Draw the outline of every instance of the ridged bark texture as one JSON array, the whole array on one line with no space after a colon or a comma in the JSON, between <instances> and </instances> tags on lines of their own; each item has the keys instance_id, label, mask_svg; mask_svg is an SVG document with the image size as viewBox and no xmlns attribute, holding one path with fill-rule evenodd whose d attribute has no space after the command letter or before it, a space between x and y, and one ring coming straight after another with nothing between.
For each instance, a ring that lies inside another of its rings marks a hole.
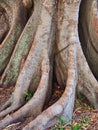
<instances>
[{"instance_id":1,"label":"ridged bark texture","mask_svg":"<svg viewBox=\"0 0 98 130\"><path fill-rule=\"evenodd\" d=\"M1 23L0 28L3 27L3 31L0 31L0 42L1 40L0 49L0 87L7 87L14 86L14 91L10 98L0 108L0 130L4 128L6 129L12 124L16 122L22 121L32 115L32 121L25 126L22 130L46 130L57 122L58 118L62 116L67 121L72 119L76 90L77 88L77 92L82 94L87 97L91 104L96 108L98 108L98 83L96 79L98 79L98 58L97 54L98 46L98 28L97 20L98 22L97 7L97 0L92 1L92 0L39 0L34 1L28 0L13 0L3 0L0 3L0 11L3 15L1 16L0 23ZM64 91L60 98L53 104L47 108L43 109L45 105L51 98L53 87L54 78L57 85L58 84ZM25 99L28 92L32 93L33 96L31 98L27 103ZM85 9L85 15L83 12ZM9 21L6 23L7 19Z\"/></svg>"}]
</instances>

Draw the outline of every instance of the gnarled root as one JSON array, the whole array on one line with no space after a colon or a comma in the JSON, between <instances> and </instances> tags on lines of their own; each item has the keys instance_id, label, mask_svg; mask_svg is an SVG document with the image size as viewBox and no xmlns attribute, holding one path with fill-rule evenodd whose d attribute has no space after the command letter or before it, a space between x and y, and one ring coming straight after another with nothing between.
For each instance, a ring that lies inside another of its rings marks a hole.
<instances>
[{"instance_id":1,"label":"gnarled root","mask_svg":"<svg viewBox=\"0 0 98 130\"><path fill-rule=\"evenodd\" d=\"M75 90L76 84L77 82L76 73L77 75L76 70L76 66L75 55L76 57L75 50L75 45L71 45L73 46L70 46L69 51L70 49L69 60L68 77L65 91L60 99L54 104L50 107L44 111L43 111L41 115L40 115L33 121L26 126L23 130L32 130L30 129L37 130L43 130L56 123L55 121L58 121L54 119L58 118L56 117L59 116L63 115L67 121L68 118L68 120L72 118L72 113L74 104Z\"/></svg>"},{"instance_id":2,"label":"gnarled root","mask_svg":"<svg viewBox=\"0 0 98 130\"><path fill-rule=\"evenodd\" d=\"M98 64L98 1L96 0L92 1L88 0L89 1L81 1L80 11L79 24L79 30L81 45L86 58L91 70L98 81L98 67L96 67ZM85 14L82 13L85 11Z\"/></svg>"},{"instance_id":3,"label":"gnarled root","mask_svg":"<svg viewBox=\"0 0 98 130\"><path fill-rule=\"evenodd\" d=\"M0 118L7 116L0 121L0 130L5 127L15 122L22 120L31 115L33 119L29 124L22 129L25 130L45 130L56 123L57 119L57 116L63 116L66 120L70 120L72 117L72 115L74 104L76 85L78 90L82 92L97 109L98 107L98 98L97 100L98 95L97 91L98 85L87 63L80 44L78 36L78 17L80 2L82 0L63 0L63 2L59 1L58 5L58 9L57 34L57 38L56 36L57 41L56 45L57 45L55 56L56 63L55 70L55 75L58 83L60 87L64 86L65 90L63 94L59 100L47 109L43 111L43 107L47 98L49 89L49 83L51 78L50 76L52 72L51 69L51 57L53 53L53 49L50 49L53 47L54 31L53 27L55 22L53 20L57 5L55 0L38 0L37 3L36 8L40 7L39 5L41 4L40 12L38 15L36 11L35 15L38 19L35 30L36 30L32 36L34 38L32 41L32 46L30 45L26 59L22 66L18 76L14 92L12 97L14 97L5 103L0 114ZM25 104L25 93L29 91L35 92L34 96ZM19 41L23 42L21 39L25 36L25 32L26 28L28 30L27 26L29 26L29 20L21 36ZM15 49L17 50L13 55L14 56L18 50L17 47L19 43L18 43ZM5 70L5 74L9 70L10 66L6 72ZM31 43L31 39L27 41ZM23 46L27 43L25 42ZM46 17L43 15L46 14ZM21 57L19 61L21 61ZM10 107L6 107L10 105Z\"/></svg>"},{"instance_id":4,"label":"gnarled root","mask_svg":"<svg viewBox=\"0 0 98 130\"><path fill-rule=\"evenodd\" d=\"M39 84L38 88L35 93L31 100L17 111L14 113L10 115L9 115L2 120L0 122L0 129L1 129L14 122L17 121L18 118L18 122L20 119L23 119L23 117L28 117L26 116L33 115L31 116L35 117L39 114L41 113L45 100L47 92L49 85L48 87L49 77L49 70L50 72L49 65L49 61L48 56L49 55L45 54L45 57L42 63L42 75L41 80Z\"/></svg>"},{"instance_id":5,"label":"gnarled root","mask_svg":"<svg viewBox=\"0 0 98 130\"><path fill-rule=\"evenodd\" d=\"M54 15L55 9L53 5L54 5L54 2L49 2L51 3L51 7L50 4L46 9L43 4L43 6L40 19L43 20L42 24L39 23L37 31L35 36L34 41L31 48L25 63L24 64L24 65L17 80L16 86L13 95L12 103L10 107L1 112L1 117L5 116L13 111L18 110L16 109L20 108L18 112L19 114L15 114L17 111L11 115L8 116L4 118L5 119L1 121L3 125L3 126L1 125L1 128L9 124L14 121L15 121L21 117L22 115L20 116L19 117L21 110L22 109L23 113L22 112L23 116L25 116L26 113L27 115L26 111L31 111L35 110L35 106L32 106L33 105L36 103L37 105L40 104L40 106L37 111L33 112L32 113L32 114L39 113L41 110L43 106L46 95L48 85L47 85L50 81L46 78L49 78L48 73L46 76L46 72L45 70L47 70L49 65L48 60L47 62L48 57L47 55L51 56L50 51L51 53L51 47L53 35L52 35L49 33L53 31L52 27L53 27L52 22ZM34 96L27 104L28 104L26 108L24 104L25 102L25 94L30 88L30 86L33 87L31 90L34 91L36 90L39 83L40 82L40 83L38 90L39 91L34 94L36 95L36 93L44 93L39 95L41 96L39 99L39 96ZM43 75L42 76L41 83L40 81L41 73L41 66L42 62L46 62L42 64ZM44 13L48 14L47 15L47 17L44 17ZM44 67L43 68L44 64L48 64L44 66L46 66L47 66L46 69ZM43 101L39 101L41 97ZM36 85L35 82L36 78L37 80ZM12 120L13 115L15 115L15 116ZM49 9L47 12L47 8L49 7ZM34 104L31 104L33 100ZM48 52L50 54L47 54ZM44 72L44 70L45 71L45 75ZM9 117L9 122L8 120ZM47 53L45 53L46 51ZM42 85L42 87L40 86ZM32 108L34 107L34 109ZM48 12L49 11L51 12ZM39 33L40 32L42 33ZM40 88L41 87L41 90ZM38 98L35 98L36 97Z\"/></svg>"},{"instance_id":6,"label":"gnarled root","mask_svg":"<svg viewBox=\"0 0 98 130\"><path fill-rule=\"evenodd\" d=\"M0 111L0 112L5 109L11 105L12 97L10 98L9 99L6 103L1 106Z\"/></svg>"},{"instance_id":7,"label":"gnarled root","mask_svg":"<svg viewBox=\"0 0 98 130\"><path fill-rule=\"evenodd\" d=\"M95 78L90 69L88 64L82 51L82 49L79 43L77 46L77 52L78 54L79 52L79 56L77 53L77 59L78 73L78 83L77 87L78 93L82 93L95 108L98 108L98 95L97 97L98 93L98 82Z\"/></svg>"},{"instance_id":8,"label":"gnarled root","mask_svg":"<svg viewBox=\"0 0 98 130\"><path fill-rule=\"evenodd\" d=\"M9 63L6 68L1 78L1 82L2 86L6 86L10 85L9 86L13 85L14 86L16 82L17 78L19 74L22 69L23 65L24 64L28 54L33 42L34 38L34 37L36 33L37 28L40 17L41 9L42 7L41 0L40 0L35 4L34 9L34 11L30 18L29 19L21 35L20 36L19 40L17 42L16 46L9 62Z\"/></svg>"},{"instance_id":9,"label":"gnarled root","mask_svg":"<svg viewBox=\"0 0 98 130\"><path fill-rule=\"evenodd\" d=\"M78 84L77 88L78 92L82 93L89 101L95 108L98 108L98 81L96 80L97 78L98 80L98 66L97 68L98 62L98 33L97 31L98 27L96 21L97 20L98 22L98 18L97 11L98 11L97 6L98 2L97 0L93 1L87 0L89 1L81 1L80 11L79 24L79 31L81 44L78 44L77 49L77 56L78 72L78 76L79 76L78 80ZM83 11L85 11L85 14L83 14ZM83 51L82 53L82 49L83 47ZM84 51L84 55L83 53ZM91 15L92 14L94 15ZM94 76L95 74L95 77ZM95 78L96 77L96 79Z\"/></svg>"},{"instance_id":10,"label":"gnarled root","mask_svg":"<svg viewBox=\"0 0 98 130\"><path fill-rule=\"evenodd\" d=\"M11 6L13 14L11 21L12 19L12 24L8 33L6 37L0 46L1 50L0 48L0 73L1 75L7 65L9 61L11 55L16 44L17 40L19 37L21 33L24 26L26 20L25 15L26 11L25 13L25 9L21 1L22 0L16 1L14 1L16 2L11 5L12 7Z\"/></svg>"}]
</instances>

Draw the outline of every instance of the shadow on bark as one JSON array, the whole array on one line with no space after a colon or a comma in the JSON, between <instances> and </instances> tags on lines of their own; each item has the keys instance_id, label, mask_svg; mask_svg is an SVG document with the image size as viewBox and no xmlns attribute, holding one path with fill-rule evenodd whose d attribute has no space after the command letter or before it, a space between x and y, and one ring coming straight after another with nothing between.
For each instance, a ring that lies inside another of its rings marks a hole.
<instances>
[{"instance_id":1,"label":"shadow on bark","mask_svg":"<svg viewBox=\"0 0 98 130\"><path fill-rule=\"evenodd\" d=\"M93 1L89 0L87 2L79 0L66 0L62 1L50 0L38 0L34 1L34 9L30 9L31 7L31 0L23 0L23 3L21 0L13 2L12 0L8 1L3 0L3 5L1 1L0 5L5 9L8 10L8 16L13 24L9 24L10 28L6 36L1 44L0 57L1 73L0 86L5 87L15 86L15 89L11 97L0 109L0 119L1 117L0 126L0 130L6 127L15 122L18 122L32 115L33 120L22 129L25 130L44 130L55 124L57 120L57 116L63 116L67 120L72 119L72 115L74 106L75 94L76 88L79 94L79 92L84 94L95 108L98 108L98 88L98 83L92 74L91 69L97 78L97 75L95 74L91 64L91 60L87 54L92 55L92 61L94 52L89 50L89 45L93 44L97 50L97 42L98 36L96 32L93 32L95 27L97 26L94 20L98 19L96 15L97 4L97 0ZM64 88L64 91L62 95L54 104L47 108L48 109L43 110L45 103L49 101L49 97L51 98L53 79L54 73L59 86ZM25 94L29 91L33 93L33 97L27 102L25 100ZM25 19L25 14L27 14L28 9L32 10L29 18L26 22L25 27L22 21L26 20ZM9 15L11 10L14 10L11 16ZM83 15L83 10L87 10L85 12L85 18ZM0 37L2 37L4 33L1 33ZM89 14L93 13L92 18ZM96 66L98 60L96 61L95 68ZM79 29L77 28L79 23ZM6 29L2 31L6 32ZM78 40L80 35L80 41ZM79 37L78 34L78 29L79 31ZM78 13L80 9L80 14ZM89 30L90 26L92 28ZM3 25L4 27L7 25ZM21 13L24 12L24 14ZM19 30L16 29L19 28ZM91 41L97 41L95 42Z\"/></svg>"}]
</instances>

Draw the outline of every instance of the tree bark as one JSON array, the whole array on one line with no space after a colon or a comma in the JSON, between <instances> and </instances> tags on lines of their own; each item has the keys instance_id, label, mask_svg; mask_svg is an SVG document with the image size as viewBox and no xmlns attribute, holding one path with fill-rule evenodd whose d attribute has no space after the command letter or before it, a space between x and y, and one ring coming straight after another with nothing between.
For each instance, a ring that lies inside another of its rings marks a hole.
<instances>
[{"instance_id":1,"label":"tree bark","mask_svg":"<svg viewBox=\"0 0 98 130\"><path fill-rule=\"evenodd\" d=\"M98 48L97 44L98 34L98 29L97 0L92 1L90 0L65 0L61 1L51 0L39 0L33 1L29 0L17 1L10 0L8 1L3 0L0 4L0 9L6 10L3 12L3 16L0 22L4 29L0 35L1 40L0 61L0 72L1 76L0 83L1 87L8 87L12 86L15 87L13 94L6 103L2 105L0 109L0 130L6 127L15 122L18 122L32 115L33 120L22 129L25 130L46 130L57 122L57 116L63 116L67 120L71 120L74 106L74 102L76 93L82 93L89 101L95 108L98 108L98 88L98 81L97 83L98 75L98 70L97 66L98 62L97 53ZM59 100L45 110L43 109L45 104L50 100L49 97L51 97L53 87L53 82L57 82L61 89L65 89L63 93ZM32 98L27 102L25 100L25 94L29 91L34 94ZM28 16L29 18L26 17L28 13L28 11L32 12ZM11 23L9 22L5 23L8 18ZM13 14L11 15L11 10L13 10ZM56 81L52 80L56 78ZM83 12L85 9L85 14ZM19 28L19 30L16 29Z\"/></svg>"}]
</instances>

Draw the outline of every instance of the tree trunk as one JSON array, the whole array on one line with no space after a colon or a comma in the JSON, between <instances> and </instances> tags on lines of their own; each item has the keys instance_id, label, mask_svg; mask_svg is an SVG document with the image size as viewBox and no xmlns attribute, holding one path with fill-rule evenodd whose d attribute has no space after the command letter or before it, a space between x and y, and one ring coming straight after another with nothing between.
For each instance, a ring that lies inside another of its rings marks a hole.
<instances>
[{"instance_id":1,"label":"tree trunk","mask_svg":"<svg viewBox=\"0 0 98 130\"><path fill-rule=\"evenodd\" d=\"M78 94L81 93L86 96L90 103L96 108L98 108L98 81L97 83L98 75L98 67L97 69L98 61L98 44L98 25L97 0L92 1L90 0L85 1L85 0L45 0L25 0L21 1L21 0L16 1L10 0L2 0L0 3L0 11L1 15L0 24L1 22L0 28L3 28L0 33L0 39L1 43L0 48L0 87L9 87L13 86L15 88L13 93L7 102L4 103L0 109L0 130L6 127L15 122L18 122L32 115L33 120L22 129L25 130L45 130L56 123L59 116L63 116L66 120L70 120L72 116L76 91L76 89ZM54 86L55 81L60 87L60 89L64 89L62 96L52 105L45 109L44 108L45 104L48 103L52 95L52 91ZM33 96L27 103L25 99L27 92L31 92Z\"/></svg>"}]
</instances>

